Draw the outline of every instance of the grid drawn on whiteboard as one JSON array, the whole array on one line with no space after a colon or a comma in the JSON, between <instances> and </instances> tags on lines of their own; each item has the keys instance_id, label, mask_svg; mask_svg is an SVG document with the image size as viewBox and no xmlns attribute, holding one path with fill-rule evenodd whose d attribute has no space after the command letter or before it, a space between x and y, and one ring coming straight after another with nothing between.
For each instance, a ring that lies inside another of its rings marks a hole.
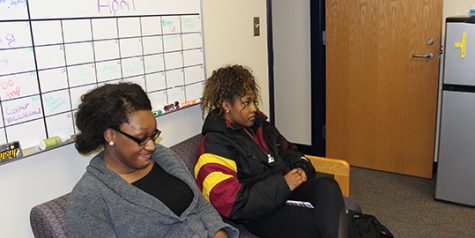
<instances>
[{"instance_id":1,"label":"grid drawn on whiteboard","mask_svg":"<svg viewBox=\"0 0 475 238\"><path fill-rule=\"evenodd\" d=\"M205 77L200 13L189 14L139 15L97 17L33 19L0 19L0 144L18 140L23 148L37 145L39 140L56 135L72 135L76 133L74 122L74 114L80 101L80 96L89 90L106 83L125 82L133 82L143 86L152 101L153 110L162 109L165 105L176 102L186 102L200 97ZM3 8L0 2L0 13Z\"/></svg>"}]
</instances>

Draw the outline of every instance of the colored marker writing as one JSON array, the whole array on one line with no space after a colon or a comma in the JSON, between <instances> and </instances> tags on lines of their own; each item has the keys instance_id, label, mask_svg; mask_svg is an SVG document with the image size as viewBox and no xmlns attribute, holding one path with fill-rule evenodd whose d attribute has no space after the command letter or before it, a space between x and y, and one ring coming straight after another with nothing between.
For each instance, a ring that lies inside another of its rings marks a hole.
<instances>
[{"instance_id":1,"label":"colored marker writing","mask_svg":"<svg viewBox=\"0 0 475 238\"><path fill-rule=\"evenodd\" d=\"M140 62L131 62L122 66L123 74L128 76L132 76L139 75L144 73L144 67L143 62L139 61Z\"/></svg>"},{"instance_id":2,"label":"colored marker writing","mask_svg":"<svg viewBox=\"0 0 475 238\"><path fill-rule=\"evenodd\" d=\"M3 98L10 99L21 96L20 95L20 87L16 85L14 81L12 80L6 80L2 82L0 82L0 88L2 92L3 96Z\"/></svg>"},{"instance_id":3,"label":"colored marker writing","mask_svg":"<svg viewBox=\"0 0 475 238\"><path fill-rule=\"evenodd\" d=\"M184 18L183 20L183 24L185 28L189 28L191 29L195 27L195 24L193 20L188 18Z\"/></svg>"},{"instance_id":4,"label":"colored marker writing","mask_svg":"<svg viewBox=\"0 0 475 238\"><path fill-rule=\"evenodd\" d=\"M29 103L25 103L27 104L21 104L12 108L5 107L5 124L8 125L14 124L18 122L26 121L30 119L34 119L39 117L42 116L41 108L40 107L36 107Z\"/></svg>"},{"instance_id":5,"label":"colored marker writing","mask_svg":"<svg viewBox=\"0 0 475 238\"><path fill-rule=\"evenodd\" d=\"M176 30L176 26L174 25L174 21L172 20L162 19L162 24L163 28L168 28L170 32L175 32Z\"/></svg>"},{"instance_id":6,"label":"colored marker writing","mask_svg":"<svg viewBox=\"0 0 475 238\"><path fill-rule=\"evenodd\" d=\"M6 91L5 93L5 97L8 99L10 99L20 97L21 93L20 91L20 87L18 87L14 88L14 89L10 91Z\"/></svg>"},{"instance_id":7,"label":"colored marker writing","mask_svg":"<svg viewBox=\"0 0 475 238\"><path fill-rule=\"evenodd\" d=\"M12 109L6 109L5 112L6 110L6 115L13 115L23 111L27 110L30 105L30 103L27 103L23 105L19 105L15 107Z\"/></svg>"},{"instance_id":8,"label":"colored marker writing","mask_svg":"<svg viewBox=\"0 0 475 238\"><path fill-rule=\"evenodd\" d=\"M7 125L10 125L20 121L25 121L31 118L35 118L42 115L41 113L41 109L39 107L37 110L29 112L24 112L18 115L14 116L8 116L5 121Z\"/></svg>"},{"instance_id":9,"label":"colored marker writing","mask_svg":"<svg viewBox=\"0 0 475 238\"><path fill-rule=\"evenodd\" d=\"M16 39L14 35L10 33L8 33L4 35L0 35L0 48L8 46L9 47L14 47L16 42Z\"/></svg>"},{"instance_id":10,"label":"colored marker writing","mask_svg":"<svg viewBox=\"0 0 475 238\"><path fill-rule=\"evenodd\" d=\"M136 9L135 6L135 0L97 0L97 5L98 13L107 13L115 15L118 13L126 11L133 11Z\"/></svg>"},{"instance_id":11,"label":"colored marker writing","mask_svg":"<svg viewBox=\"0 0 475 238\"><path fill-rule=\"evenodd\" d=\"M0 83L0 87L3 89L7 89L14 86L15 84L13 80L7 80L5 81L4 81Z\"/></svg>"},{"instance_id":12,"label":"colored marker writing","mask_svg":"<svg viewBox=\"0 0 475 238\"><path fill-rule=\"evenodd\" d=\"M26 0L11 0L10 3L11 6L15 6L24 5L26 6Z\"/></svg>"},{"instance_id":13,"label":"colored marker writing","mask_svg":"<svg viewBox=\"0 0 475 238\"><path fill-rule=\"evenodd\" d=\"M44 102L46 107L48 107L50 111L54 111L59 108L60 108L65 104L68 102L63 98L59 97L47 96L48 97L44 97Z\"/></svg>"},{"instance_id":14,"label":"colored marker writing","mask_svg":"<svg viewBox=\"0 0 475 238\"><path fill-rule=\"evenodd\" d=\"M98 67L98 74L103 75L116 75L121 73L121 68L120 61L116 61L119 63L113 64L109 64L104 66Z\"/></svg>"}]
</instances>

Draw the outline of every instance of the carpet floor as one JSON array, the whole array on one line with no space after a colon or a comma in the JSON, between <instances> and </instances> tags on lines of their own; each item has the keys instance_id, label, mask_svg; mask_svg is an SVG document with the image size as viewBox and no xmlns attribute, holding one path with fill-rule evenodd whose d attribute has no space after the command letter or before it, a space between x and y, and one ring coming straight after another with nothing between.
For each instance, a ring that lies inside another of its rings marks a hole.
<instances>
[{"instance_id":1,"label":"carpet floor","mask_svg":"<svg viewBox=\"0 0 475 238\"><path fill-rule=\"evenodd\" d=\"M434 199L435 189L435 178L431 179L427 179L390 173L351 167L350 196L356 200L361 206L364 213L375 215L380 222L389 228L392 233L398 238L475 238L475 208L439 201ZM475 189L475 187L467 188L468 189Z\"/></svg>"}]
</instances>

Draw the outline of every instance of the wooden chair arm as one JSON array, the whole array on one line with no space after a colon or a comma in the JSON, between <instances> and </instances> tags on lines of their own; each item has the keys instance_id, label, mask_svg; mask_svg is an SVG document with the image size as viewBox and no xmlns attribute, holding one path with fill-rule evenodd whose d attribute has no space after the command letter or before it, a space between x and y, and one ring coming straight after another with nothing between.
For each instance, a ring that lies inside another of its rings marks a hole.
<instances>
[{"instance_id":1,"label":"wooden chair arm","mask_svg":"<svg viewBox=\"0 0 475 238\"><path fill-rule=\"evenodd\" d=\"M344 196L348 198L350 191L350 166L348 162L344 160L321 157L309 155L305 155L306 158L309 159L317 172L333 175L335 180L337 181Z\"/></svg>"}]
</instances>

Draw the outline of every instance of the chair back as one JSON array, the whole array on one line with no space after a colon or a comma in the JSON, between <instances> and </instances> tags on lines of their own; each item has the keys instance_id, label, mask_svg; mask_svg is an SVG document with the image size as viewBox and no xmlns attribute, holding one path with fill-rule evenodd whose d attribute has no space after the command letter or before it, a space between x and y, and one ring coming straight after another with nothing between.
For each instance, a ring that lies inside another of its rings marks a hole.
<instances>
[{"instance_id":1,"label":"chair back","mask_svg":"<svg viewBox=\"0 0 475 238\"><path fill-rule=\"evenodd\" d=\"M65 207L68 199L69 193L64 195L33 207L30 212L30 223L33 233L36 238L66 238L65 219Z\"/></svg>"}]
</instances>

